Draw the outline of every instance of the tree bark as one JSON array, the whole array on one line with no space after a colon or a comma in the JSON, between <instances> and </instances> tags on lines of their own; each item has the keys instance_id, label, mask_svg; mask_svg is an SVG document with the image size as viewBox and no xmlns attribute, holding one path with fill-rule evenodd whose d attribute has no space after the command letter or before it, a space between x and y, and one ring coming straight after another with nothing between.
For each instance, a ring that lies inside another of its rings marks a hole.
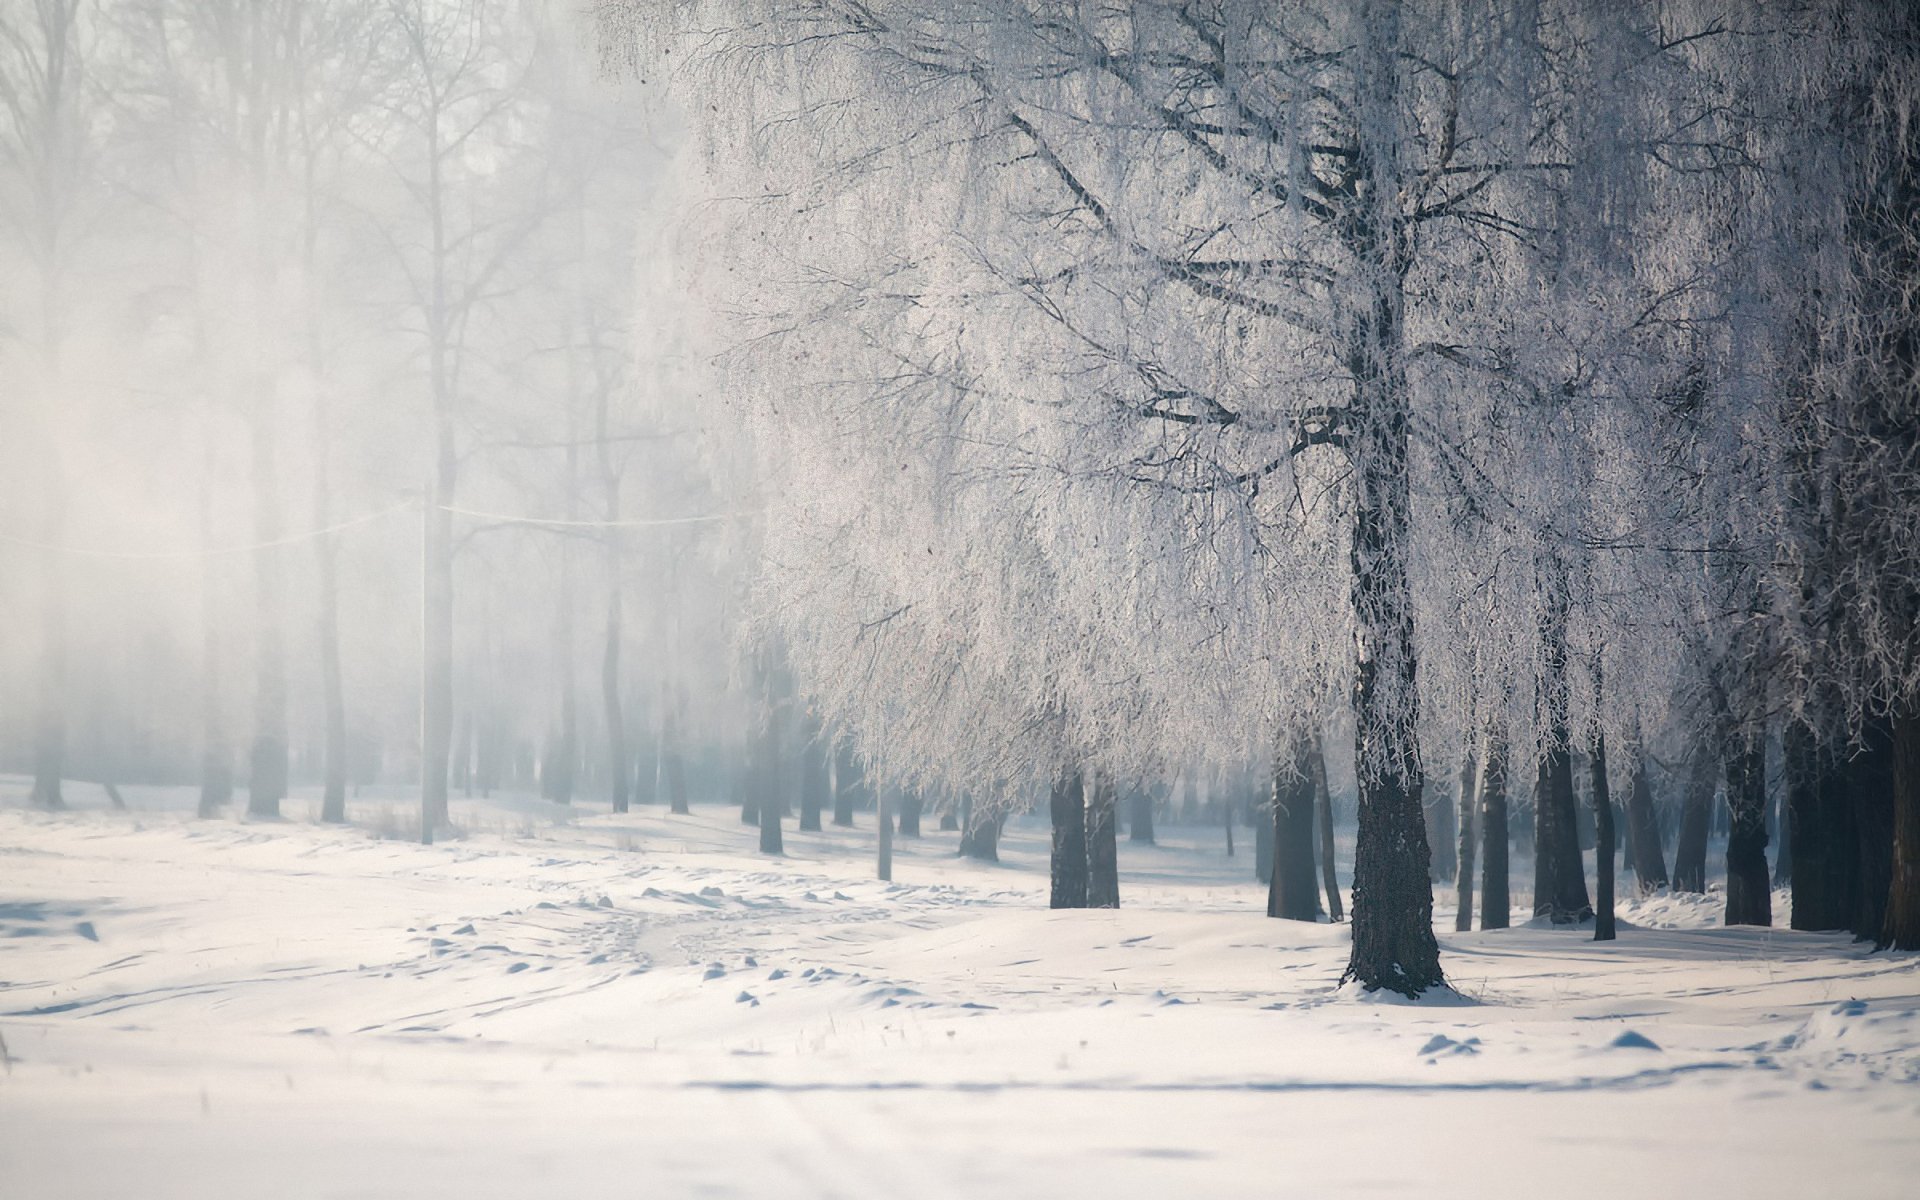
<instances>
[{"instance_id":1,"label":"tree bark","mask_svg":"<svg viewBox=\"0 0 1920 1200\"><path fill-rule=\"evenodd\" d=\"M916 787L901 790L899 810L899 832L900 836L917 838L921 837L921 819L924 808L924 796Z\"/></svg>"},{"instance_id":2,"label":"tree bark","mask_svg":"<svg viewBox=\"0 0 1920 1200\"><path fill-rule=\"evenodd\" d=\"M1315 876L1314 789L1307 757L1306 737L1291 733L1276 747L1271 776L1273 867L1268 899L1268 917L1315 922L1319 915L1318 888Z\"/></svg>"},{"instance_id":3,"label":"tree bark","mask_svg":"<svg viewBox=\"0 0 1920 1200\"><path fill-rule=\"evenodd\" d=\"M1271 786L1263 792L1253 791L1248 794L1245 817L1255 836L1255 876L1261 884L1270 885L1273 879L1275 834L1275 815L1272 790Z\"/></svg>"},{"instance_id":4,"label":"tree bark","mask_svg":"<svg viewBox=\"0 0 1920 1200\"><path fill-rule=\"evenodd\" d=\"M1318 733L1313 733L1309 739L1308 762L1316 803L1320 844L1320 865L1329 919L1336 923L1344 919L1344 908L1336 867L1334 817L1330 791L1327 783L1324 759Z\"/></svg>"},{"instance_id":5,"label":"tree bark","mask_svg":"<svg viewBox=\"0 0 1920 1200\"><path fill-rule=\"evenodd\" d=\"M1466 932L1472 930L1475 860L1477 845L1477 766L1475 752L1469 747L1463 755L1459 784L1457 824L1458 846L1457 851L1455 932Z\"/></svg>"},{"instance_id":6,"label":"tree bark","mask_svg":"<svg viewBox=\"0 0 1920 1200\"><path fill-rule=\"evenodd\" d=\"M979 804L970 804L967 808L959 845L959 855L981 861L998 862L998 842L1005 815L1002 811L987 811Z\"/></svg>"},{"instance_id":7,"label":"tree bark","mask_svg":"<svg viewBox=\"0 0 1920 1200\"><path fill-rule=\"evenodd\" d=\"M829 777L830 766L823 732L817 719L809 718L801 734L801 797L798 826L801 831L819 831L821 827L821 813L829 799L830 782Z\"/></svg>"},{"instance_id":8,"label":"tree bark","mask_svg":"<svg viewBox=\"0 0 1920 1200\"><path fill-rule=\"evenodd\" d=\"M1479 779L1479 804L1483 854L1481 930L1504 929L1510 926L1509 823L1507 788L1508 751L1503 730L1497 722L1489 731L1486 756Z\"/></svg>"},{"instance_id":9,"label":"tree bark","mask_svg":"<svg viewBox=\"0 0 1920 1200\"><path fill-rule=\"evenodd\" d=\"M843 737L836 746L834 764L834 794L832 823L837 826L849 828L853 827L856 796L861 783L861 772L856 762L852 743Z\"/></svg>"},{"instance_id":10,"label":"tree bark","mask_svg":"<svg viewBox=\"0 0 1920 1200\"><path fill-rule=\"evenodd\" d=\"M1715 774L1716 756L1711 746L1701 743L1695 747L1690 763L1675 851L1673 887L1677 891L1705 894L1706 886L1706 857L1711 811L1716 788Z\"/></svg>"},{"instance_id":11,"label":"tree bark","mask_svg":"<svg viewBox=\"0 0 1920 1200\"><path fill-rule=\"evenodd\" d=\"M1909 709L1898 712L1892 719L1892 833L1889 890L1878 945L1897 950L1920 950L1920 718Z\"/></svg>"},{"instance_id":12,"label":"tree bark","mask_svg":"<svg viewBox=\"0 0 1920 1200\"><path fill-rule=\"evenodd\" d=\"M1343 979L1412 996L1445 983L1432 924L1430 857L1423 817L1414 607L1409 582L1411 393L1405 358L1405 278L1412 264L1412 235L1400 206L1406 191L1397 136L1379 133L1399 126L1401 51L1397 6L1368 4L1359 21L1364 35L1355 53L1355 109L1362 138L1353 168L1357 182L1354 202L1343 215L1342 236L1369 290L1345 351L1354 391L1345 433L1354 514L1349 550L1355 667L1353 702L1358 813L1353 882L1352 949Z\"/></svg>"},{"instance_id":13,"label":"tree bark","mask_svg":"<svg viewBox=\"0 0 1920 1200\"><path fill-rule=\"evenodd\" d=\"M1846 763L1813 728L1801 720L1790 720L1783 732L1783 763L1786 773L1786 808L1783 833L1794 843L1794 868L1791 878L1790 928L1813 931L1847 929L1858 907L1854 893L1859 884L1860 844L1853 828L1854 807L1846 789Z\"/></svg>"},{"instance_id":14,"label":"tree bark","mask_svg":"<svg viewBox=\"0 0 1920 1200\"><path fill-rule=\"evenodd\" d=\"M1130 796L1130 825L1129 840L1140 843L1155 844L1154 809L1154 796L1151 788L1143 786L1135 789Z\"/></svg>"},{"instance_id":15,"label":"tree bark","mask_svg":"<svg viewBox=\"0 0 1920 1200\"><path fill-rule=\"evenodd\" d=\"M1120 904L1117 869L1117 790L1109 773L1102 771L1095 774L1095 783L1086 805L1087 873L1087 906L1094 908L1118 908Z\"/></svg>"},{"instance_id":16,"label":"tree bark","mask_svg":"<svg viewBox=\"0 0 1920 1200\"><path fill-rule=\"evenodd\" d=\"M1894 741L1892 722L1885 713L1868 713L1859 733L1860 746L1847 763L1846 790L1853 802L1854 828L1859 851L1858 879L1853 895L1856 906L1848 926L1858 939L1877 940L1883 935L1892 881L1892 845L1894 833L1893 775Z\"/></svg>"},{"instance_id":17,"label":"tree bark","mask_svg":"<svg viewBox=\"0 0 1920 1200\"><path fill-rule=\"evenodd\" d=\"M1644 746L1636 741L1632 749L1632 764L1629 783L1627 822L1632 864L1638 890L1644 893L1667 887L1669 882L1646 762Z\"/></svg>"},{"instance_id":18,"label":"tree bark","mask_svg":"<svg viewBox=\"0 0 1920 1200\"><path fill-rule=\"evenodd\" d=\"M1766 787L1764 726L1728 733L1725 766L1729 830L1725 924L1771 926L1770 878L1765 852L1768 838L1765 826Z\"/></svg>"},{"instance_id":19,"label":"tree bark","mask_svg":"<svg viewBox=\"0 0 1920 1200\"><path fill-rule=\"evenodd\" d=\"M1592 918L1578 831L1578 809L1573 780L1568 707L1568 659L1566 627L1570 606L1565 565L1553 556L1544 566L1544 584L1547 594L1541 632L1543 671L1541 707L1545 737L1535 788L1534 917L1545 917L1554 924L1576 923Z\"/></svg>"},{"instance_id":20,"label":"tree bark","mask_svg":"<svg viewBox=\"0 0 1920 1200\"><path fill-rule=\"evenodd\" d=\"M1614 940L1616 936L1615 895L1615 855L1616 835L1614 809L1610 796L1605 738L1603 734L1597 736L1589 760L1594 811L1596 820L1596 898L1594 941Z\"/></svg>"},{"instance_id":21,"label":"tree bark","mask_svg":"<svg viewBox=\"0 0 1920 1200\"><path fill-rule=\"evenodd\" d=\"M1050 909L1087 908L1089 899L1087 827L1083 774L1073 769L1052 784L1050 800L1051 830Z\"/></svg>"}]
</instances>

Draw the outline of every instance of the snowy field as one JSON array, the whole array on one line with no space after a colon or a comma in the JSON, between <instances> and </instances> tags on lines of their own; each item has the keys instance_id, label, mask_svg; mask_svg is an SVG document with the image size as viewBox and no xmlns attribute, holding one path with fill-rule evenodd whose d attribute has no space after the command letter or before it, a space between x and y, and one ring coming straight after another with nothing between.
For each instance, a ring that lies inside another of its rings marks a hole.
<instances>
[{"instance_id":1,"label":"snowy field","mask_svg":"<svg viewBox=\"0 0 1920 1200\"><path fill-rule=\"evenodd\" d=\"M955 859L951 832L898 842L894 885L871 880L872 831L787 835L787 858L763 860L732 812L559 815L532 801L456 802L464 839L428 848L407 842L404 801L357 800L352 828L317 828L297 798L284 825L189 820L187 793L127 788L128 813L76 784L73 813L31 813L13 780L0 786L0 1197L870 1197L1521 1196L1680 1195L1911 1197L1920 1189L1920 958L1866 954L1843 937L1717 927L1718 904L1665 897L1624 907L1620 942L1598 947L1582 932L1527 929L1455 935L1447 905L1435 914L1458 999L1409 1005L1333 988L1346 954L1344 928L1265 920L1247 856L1224 858L1218 830L1164 829L1160 847L1121 844L1123 910L1046 912L1043 828L1011 827L1000 867Z\"/></svg>"}]
</instances>

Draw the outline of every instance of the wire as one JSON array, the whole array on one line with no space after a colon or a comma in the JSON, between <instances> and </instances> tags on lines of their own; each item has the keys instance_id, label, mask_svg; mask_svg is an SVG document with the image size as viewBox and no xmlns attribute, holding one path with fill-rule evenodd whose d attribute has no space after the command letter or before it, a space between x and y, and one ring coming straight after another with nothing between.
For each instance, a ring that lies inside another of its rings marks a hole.
<instances>
[{"instance_id":1,"label":"wire","mask_svg":"<svg viewBox=\"0 0 1920 1200\"><path fill-rule=\"evenodd\" d=\"M117 551L59 545L31 540L0 533L0 542L33 549L90 558L129 560L169 560L201 558L248 553L301 543L370 523L407 509L418 508L417 501L409 500L388 508L359 516L333 525L256 543L189 550L135 551Z\"/></svg>"},{"instance_id":2,"label":"wire","mask_svg":"<svg viewBox=\"0 0 1920 1200\"><path fill-rule=\"evenodd\" d=\"M495 513L442 505L437 507L452 514L500 521L506 523L546 527L597 528L658 527L723 521L758 515L766 509L668 518L640 519L614 521L544 518Z\"/></svg>"},{"instance_id":3,"label":"wire","mask_svg":"<svg viewBox=\"0 0 1920 1200\"><path fill-rule=\"evenodd\" d=\"M59 545L0 533L0 543L79 557L116 560L183 560L250 553L306 542L374 522L404 510L419 510L419 500L413 499L325 527L254 543L187 550L121 551ZM502 514L442 505L437 508L452 514L499 521L504 523L542 527L595 528L660 527L725 521L757 515L768 510L697 515L684 517L607 521L569 520Z\"/></svg>"}]
</instances>

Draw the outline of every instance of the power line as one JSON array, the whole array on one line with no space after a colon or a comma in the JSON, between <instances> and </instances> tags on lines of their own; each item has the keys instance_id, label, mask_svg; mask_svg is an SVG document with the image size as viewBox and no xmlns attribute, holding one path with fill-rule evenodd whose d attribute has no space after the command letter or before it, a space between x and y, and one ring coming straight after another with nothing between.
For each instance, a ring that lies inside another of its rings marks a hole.
<instances>
[{"instance_id":1,"label":"power line","mask_svg":"<svg viewBox=\"0 0 1920 1200\"><path fill-rule=\"evenodd\" d=\"M419 510L419 500L410 500L328 526L259 542L216 547L175 550L124 551L62 545L14 536L0 531L0 543L78 557L114 560L184 560L251 553L307 542L374 522L405 510ZM718 522L757 515L766 510L610 521L575 520L497 513L443 505L436 507L451 514L534 527L602 529L660 527Z\"/></svg>"},{"instance_id":2,"label":"power line","mask_svg":"<svg viewBox=\"0 0 1920 1200\"><path fill-rule=\"evenodd\" d=\"M33 549L81 557L124 560L172 560L201 558L250 553L305 542L370 523L407 509L417 507L417 502L407 501L388 508L359 516L333 525L256 543L187 550L119 551L60 545L21 538L0 532L0 542Z\"/></svg>"}]
</instances>

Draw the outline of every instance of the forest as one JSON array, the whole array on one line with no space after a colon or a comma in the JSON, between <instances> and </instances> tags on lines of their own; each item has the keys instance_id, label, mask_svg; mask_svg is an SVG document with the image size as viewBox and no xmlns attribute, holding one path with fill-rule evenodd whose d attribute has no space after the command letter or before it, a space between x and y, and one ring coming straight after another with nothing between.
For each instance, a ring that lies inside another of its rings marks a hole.
<instances>
[{"instance_id":1,"label":"forest","mask_svg":"<svg viewBox=\"0 0 1920 1200\"><path fill-rule=\"evenodd\" d=\"M1920 1059L1920 245L1920 7L1882 0L6 0L0 8L0 1065L0 1193L194 1195L617 1194L638 1175L669 1194L1242 1194L1288 1173L1310 1194L1536 1195L1534 1167L1421 1168L1488 1122L1588 1195L1583 1159L1768 1194L1906 1195ZM1591 1103L1611 1115L1578 1150L1521 1125ZM1390 1113L1423 1130L1384 1162L1341 1123ZM1706 1151L1669 1133L1740 1111L1742 1133ZM449 1168L400 1131L450 1118ZM736 1160L716 1128L769 1130ZM1254 1137L1288 1112L1299 1146Z\"/></svg>"}]
</instances>

